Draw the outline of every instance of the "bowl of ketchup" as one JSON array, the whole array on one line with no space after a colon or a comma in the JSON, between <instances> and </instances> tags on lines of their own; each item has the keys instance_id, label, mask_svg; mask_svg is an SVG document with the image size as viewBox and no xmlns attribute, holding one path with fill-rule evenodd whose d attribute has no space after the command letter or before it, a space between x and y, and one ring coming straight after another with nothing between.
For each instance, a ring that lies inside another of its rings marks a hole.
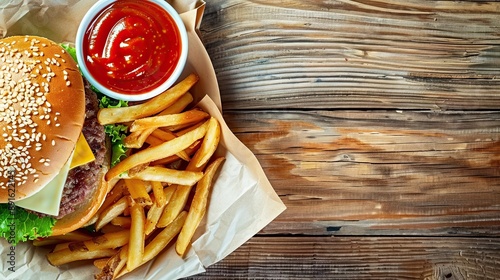
<instances>
[{"instance_id":1,"label":"bowl of ketchup","mask_svg":"<svg viewBox=\"0 0 500 280\"><path fill-rule=\"evenodd\" d=\"M188 50L188 42L186 29L178 13L164 0L100 0L90 8L82 20L78 29L75 42L77 57L81 71L90 83L102 93L116 99L131 101L137 101L149 99L167 90L179 78L186 63Z\"/></svg>"}]
</instances>

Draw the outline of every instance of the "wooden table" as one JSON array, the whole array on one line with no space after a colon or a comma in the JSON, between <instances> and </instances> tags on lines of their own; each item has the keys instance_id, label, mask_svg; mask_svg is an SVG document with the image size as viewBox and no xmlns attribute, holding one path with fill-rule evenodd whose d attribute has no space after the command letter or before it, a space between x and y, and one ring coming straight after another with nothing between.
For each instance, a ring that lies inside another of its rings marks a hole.
<instances>
[{"instance_id":1,"label":"wooden table","mask_svg":"<svg viewBox=\"0 0 500 280\"><path fill-rule=\"evenodd\" d=\"M310 0L254 1L231 0L208 0L201 28L201 34L216 71L221 92L224 115L231 129L255 153L274 188L288 208L283 214L231 255L194 279L273 278L320 279L494 279L500 276L500 3L491 1L349 0L316 1Z\"/></svg>"}]
</instances>

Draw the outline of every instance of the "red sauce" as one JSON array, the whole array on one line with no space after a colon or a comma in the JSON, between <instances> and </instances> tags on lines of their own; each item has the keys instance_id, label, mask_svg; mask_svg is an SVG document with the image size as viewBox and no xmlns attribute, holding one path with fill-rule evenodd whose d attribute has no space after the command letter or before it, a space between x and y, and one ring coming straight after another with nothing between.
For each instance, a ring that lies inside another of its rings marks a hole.
<instances>
[{"instance_id":1,"label":"red sauce","mask_svg":"<svg viewBox=\"0 0 500 280\"><path fill-rule=\"evenodd\" d=\"M86 60L85 62L89 71L98 82L111 89L126 94L136 94L143 93L155 88L166 80L172 73L179 58L181 49L180 34L172 18L160 6L148 1L121 0L111 4L94 19L86 33L83 44L84 48L83 53Z\"/></svg>"}]
</instances>

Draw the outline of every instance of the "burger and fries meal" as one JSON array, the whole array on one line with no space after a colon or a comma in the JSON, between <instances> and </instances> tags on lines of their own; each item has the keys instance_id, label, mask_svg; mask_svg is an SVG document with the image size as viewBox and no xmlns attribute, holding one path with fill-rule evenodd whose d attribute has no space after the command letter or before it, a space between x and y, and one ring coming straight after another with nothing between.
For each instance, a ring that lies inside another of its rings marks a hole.
<instances>
[{"instance_id":1,"label":"burger and fries meal","mask_svg":"<svg viewBox=\"0 0 500 280\"><path fill-rule=\"evenodd\" d=\"M192 106L193 97L188 91L200 80L196 74L191 74L152 99L130 105L120 100L115 100L97 92L81 74L76 61L70 54L74 50L57 44L46 38L34 36L12 36L0 40L0 86L2 97L0 104L0 145L1 167L0 189L1 225L11 217L26 217L24 225L17 228L16 234L10 234L0 225L0 233L11 245L33 239L33 246L52 246L46 258L51 265L58 266L77 261L91 260L99 270L95 279L114 279L129 273L152 259L169 246L174 246L178 256L185 256L192 239L207 210L211 187L225 158L215 155L222 134L219 122L201 109Z\"/></svg>"}]
</instances>

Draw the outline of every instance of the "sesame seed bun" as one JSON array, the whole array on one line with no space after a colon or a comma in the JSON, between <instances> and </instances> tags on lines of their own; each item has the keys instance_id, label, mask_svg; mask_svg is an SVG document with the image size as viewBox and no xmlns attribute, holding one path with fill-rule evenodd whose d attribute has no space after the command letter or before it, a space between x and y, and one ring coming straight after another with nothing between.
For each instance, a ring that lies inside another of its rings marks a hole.
<instances>
[{"instance_id":1,"label":"sesame seed bun","mask_svg":"<svg viewBox=\"0 0 500 280\"><path fill-rule=\"evenodd\" d=\"M84 84L76 63L68 53L59 45L45 38L33 36L14 36L0 40L0 88L2 96L0 100L0 166L2 173L0 180L0 203L26 198L36 193L58 174L71 155L82 129L85 113L85 103ZM15 183L15 192L11 189Z\"/></svg>"}]
</instances>

